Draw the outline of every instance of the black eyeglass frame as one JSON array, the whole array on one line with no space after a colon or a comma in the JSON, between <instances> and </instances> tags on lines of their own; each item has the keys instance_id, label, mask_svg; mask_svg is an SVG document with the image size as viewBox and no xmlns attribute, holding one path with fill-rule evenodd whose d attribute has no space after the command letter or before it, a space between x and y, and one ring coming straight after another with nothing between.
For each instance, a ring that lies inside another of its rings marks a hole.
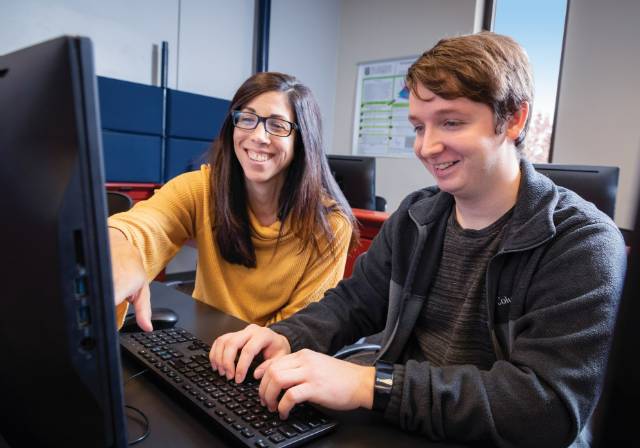
<instances>
[{"instance_id":1,"label":"black eyeglass frame","mask_svg":"<svg viewBox=\"0 0 640 448\"><path fill-rule=\"evenodd\" d=\"M263 117L255 113L248 111L236 110L232 110L230 114L232 119L232 123L234 127L245 130L252 130L257 128L260 123L262 123L265 130L268 134L279 137L286 137L290 136L293 131L299 128L297 124L281 118L277 117ZM285 135L275 134L267 129L267 120L276 120L287 123L291 126L288 133ZM237 120L240 114L247 114L257 117L256 125L250 128L239 126L237 124Z\"/></svg>"}]
</instances>

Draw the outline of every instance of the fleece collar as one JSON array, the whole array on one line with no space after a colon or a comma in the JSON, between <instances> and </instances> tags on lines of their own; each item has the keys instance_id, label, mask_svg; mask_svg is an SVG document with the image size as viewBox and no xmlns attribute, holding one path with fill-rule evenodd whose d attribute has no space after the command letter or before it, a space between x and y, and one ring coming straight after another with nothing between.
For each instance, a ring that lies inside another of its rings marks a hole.
<instances>
[{"instance_id":1,"label":"fleece collar","mask_svg":"<svg viewBox=\"0 0 640 448\"><path fill-rule=\"evenodd\" d=\"M508 225L502 247L503 251L513 251L531 248L543 243L553 237L556 231L553 221L553 214L559 199L558 191L554 183L545 176L537 172L529 161L522 159L520 165L522 175L516 204L514 208L512 219ZM409 213L418 226L427 225L439 219L450 209L454 202L453 196L440 190L435 186L424 189L420 193L420 198L410 206Z\"/></svg>"}]
</instances>

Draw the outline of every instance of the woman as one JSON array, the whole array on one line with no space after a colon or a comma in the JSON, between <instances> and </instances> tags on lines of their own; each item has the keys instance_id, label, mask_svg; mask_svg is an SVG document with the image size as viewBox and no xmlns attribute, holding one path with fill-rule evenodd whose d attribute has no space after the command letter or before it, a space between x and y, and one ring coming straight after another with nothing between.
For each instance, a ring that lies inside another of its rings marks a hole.
<instances>
[{"instance_id":1,"label":"woman","mask_svg":"<svg viewBox=\"0 0 640 448\"><path fill-rule=\"evenodd\" d=\"M244 82L233 98L229 113L211 150L210 165L202 165L200 170L181 175L171 180L146 201L138 203L132 210L110 217L109 224L115 295L119 318L122 319L127 309L125 299L135 306L138 325L147 330L151 329L148 281L154 278L187 240L196 240L198 250L196 280L193 297L246 321L263 325L286 318L311 302L318 300L341 279L349 248L357 243L358 236L352 212L330 173L322 147L319 108L309 89L290 76L268 71L254 75Z\"/></svg>"}]
</instances>

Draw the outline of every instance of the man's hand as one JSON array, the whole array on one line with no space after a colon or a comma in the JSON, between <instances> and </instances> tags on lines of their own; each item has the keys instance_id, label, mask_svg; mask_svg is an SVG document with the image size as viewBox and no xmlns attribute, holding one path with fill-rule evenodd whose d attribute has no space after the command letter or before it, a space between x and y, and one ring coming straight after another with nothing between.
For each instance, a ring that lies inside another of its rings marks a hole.
<instances>
[{"instance_id":1,"label":"man's hand","mask_svg":"<svg viewBox=\"0 0 640 448\"><path fill-rule=\"evenodd\" d=\"M115 305L117 306L125 300L129 301L134 307L138 326L145 331L153 330L151 320L150 292L140 253L124 236L121 232L109 227L109 233Z\"/></svg>"},{"instance_id":2,"label":"man's hand","mask_svg":"<svg viewBox=\"0 0 640 448\"><path fill-rule=\"evenodd\" d=\"M350 410L360 407L371 409L373 402L373 394L375 375L375 368L362 366L328 356L306 349L271 361L264 372L260 385L259 392L261 403L266 405L270 411L278 411L282 419L286 419L294 405L304 402L312 402L330 409L341 410ZM286 390L284 394L278 404L278 398L282 390Z\"/></svg>"},{"instance_id":3,"label":"man's hand","mask_svg":"<svg viewBox=\"0 0 640 448\"><path fill-rule=\"evenodd\" d=\"M255 356L262 352L265 361L255 369L256 378L262 375L266 367L275 359L291 353L291 349L288 340L283 336L265 327L252 324L240 331L226 334L219 337L214 341L209 356L213 370L217 370L222 375L226 375L227 379L235 378L236 383L244 381L249 367ZM235 360L239 350L240 354L236 367Z\"/></svg>"}]
</instances>

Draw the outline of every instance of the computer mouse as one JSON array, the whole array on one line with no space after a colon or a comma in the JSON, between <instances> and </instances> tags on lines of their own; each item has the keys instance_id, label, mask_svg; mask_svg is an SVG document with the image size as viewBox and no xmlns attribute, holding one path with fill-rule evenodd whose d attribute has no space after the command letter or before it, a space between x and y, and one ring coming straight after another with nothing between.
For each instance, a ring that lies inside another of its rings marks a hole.
<instances>
[{"instance_id":1,"label":"computer mouse","mask_svg":"<svg viewBox=\"0 0 640 448\"><path fill-rule=\"evenodd\" d=\"M179 319L178 314L174 311L168 308L157 307L153 307L152 310L151 322L154 330L168 329L174 327ZM126 317L123 325L120 330L122 332L137 332L142 331L138 325L135 318L135 314L131 314Z\"/></svg>"}]
</instances>

